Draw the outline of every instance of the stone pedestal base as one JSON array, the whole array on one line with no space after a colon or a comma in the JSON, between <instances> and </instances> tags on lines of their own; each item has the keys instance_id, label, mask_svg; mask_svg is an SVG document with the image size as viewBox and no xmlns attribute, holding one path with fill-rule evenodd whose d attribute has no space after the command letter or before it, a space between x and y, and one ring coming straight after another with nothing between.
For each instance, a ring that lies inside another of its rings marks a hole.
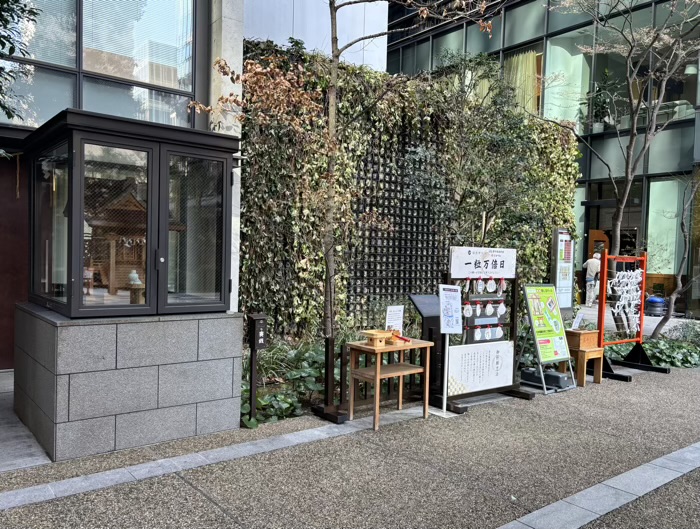
<instances>
[{"instance_id":1,"label":"stone pedestal base","mask_svg":"<svg viewBox=\"0 0 700 529\"><path fill-rule=\"evenodd\" d=\"M242 332L242 314L211 314L79 319L70 319L28 302L16 305L15 318L15 412L55 461L146 445L174 439L238 428L240 411Z\"/></svg>"}]
</instances>

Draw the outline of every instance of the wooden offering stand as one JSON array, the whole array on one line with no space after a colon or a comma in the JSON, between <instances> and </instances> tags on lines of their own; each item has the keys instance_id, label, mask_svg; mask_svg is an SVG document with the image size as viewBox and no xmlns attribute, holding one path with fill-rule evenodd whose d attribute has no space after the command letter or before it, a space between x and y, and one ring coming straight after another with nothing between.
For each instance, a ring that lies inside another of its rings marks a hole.
<instances>
[{"instance_id":1,"label":"wooden offering stand","mask_svg":"<svg viewBox=\"0 0 700 529\"><path fill-rule=\"evenodd\" d=\"M423 417L428 418L428 400L430 353L433 342L421 340L410 340L399 336L390 331L371 330L361 332L368 340L364 342L351 342L347 344L350 358L349 421L354 419L355 390L355 380L369 383L374 385L374 430L379 429L381 381L385 379L399 378L397 408L402 410L403 392L403 377L413 375L421 375L423 379L424 392L423 396L424 404ZM419 348L424 356L423 366L404 362L404 352ZM369 354L375 357L374 366L359 368L359 354ZM383 365L382 354L390 354L399 352L399 363ZM395 344L386 343L389 340L397 340Z\"/></svg>"}]
</instances>

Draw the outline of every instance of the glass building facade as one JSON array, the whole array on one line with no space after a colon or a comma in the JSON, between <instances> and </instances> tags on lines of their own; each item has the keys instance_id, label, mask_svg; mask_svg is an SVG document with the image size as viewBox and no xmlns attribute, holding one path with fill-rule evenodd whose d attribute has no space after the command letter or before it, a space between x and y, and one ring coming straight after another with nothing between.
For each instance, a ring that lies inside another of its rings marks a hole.
<instances>
[{"instance_id":1,"label":"glass building facade","mask_svg":"<svg viewBox=\"0 0 700 529\"><path fill-rule=\"evenodd\" d=\"M187 111L187 102L205 94L195 94L195 68L194 45L197 17L206 18L207 2L196 0L32 0L32 4L41 11L36 22L24 24L19 29L29 56L14 57L2 62L3 66L22 73L12 89L19 100L20 115L9 122L5 116L0 117L0 123L37 127L65 108L75 108L164 124L188 127L194 126L192 117Z\"/></svg>"},{"instance_id":2,"label":"glass building facade","mask_svg":"<svg viewBox=\"0 0 700 529\"><path fill-rule=\"evenodd\" d=\"M619 56L585 53L581 50L605 38L609 29L594 26L590 18L582 14L558 12L554 1L514 2L490 13L491 33L482 31L478 24L455 21L389 34L387 71L410 75L439 68L443 50L490 54L501 63L503 74L516 87L518 104L532 112L550 119L571 121L577 124L579 134L609 163L615 176L624 176L624 159L621 150L631 119L624 110L612 111L606 123L597 124L586 97L601 83L624 80L625 64ZM636 176L623 218L622 253L646 250L649 256L648 284L655 292L669 294L674 286L673 276L681 260L683 248L680 221L685 183L700 150L696 146L696 106L698 99L698 67L688 67L669 87L659 110L659 124L666 124L665 130L657 135ZM609 243L615 199L607 168L581 143L581 178L576 192L574 209L579 239L576 260L577 270L593 252ZM632 16L634 27L647 27L668 17L668 2L641 2L636 3ZM691 254L686 272L691 278L700 274L700 206L695 205L691 217ZM415 25L415 14L404 8L394 7L389 10L389 30ZM696 317L700 316L700 282L689 290L684 308ZM633 93L644 105L656 100L656 89L652 86L644 92ZM639 149L644 137L640 134L637 144ZM700 37L700 29L690 37ZM609 24L620 23L612 17Z\"/></svg>"}]
</instances>

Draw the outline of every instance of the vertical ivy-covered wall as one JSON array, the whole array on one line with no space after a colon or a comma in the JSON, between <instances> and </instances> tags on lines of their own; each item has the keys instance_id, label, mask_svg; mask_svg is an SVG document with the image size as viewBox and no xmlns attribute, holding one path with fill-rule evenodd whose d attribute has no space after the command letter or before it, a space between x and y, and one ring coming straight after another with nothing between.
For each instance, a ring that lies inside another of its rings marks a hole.
<instances>
[{"instance_id":1,"label":"vertical ivy-covered wall","mask_svg":"<svg viewBox=\"0 0 700 529\"><path fill-rule=\"evenodd\" d=\"M449 190L434 197L415 193L414 179L445 172L446 149L452 148L447 138L454 123L450 118L454 82L425 78L407 79L352 66L343 66L339 85L341 146L336 195L341 197L336 250L341 267L336 282L340 328L368 326L375 307L414 293L434 293L447 268L447 250L453 239L440 225L436 201L452 200ZM267 43L246 44L246 70L256 74L244 80L243 154L247 157L242 176L241 305L244 312L264 312L273 318L277 333L291 338L319 334L323 305L322 198L329 184L326 177L325 94L329 64L325 58L305 53L298 45L282 50ZM528 281L543 281L549 269L548 256L552 227L573 227L573 194L578 172L576 142L562 127L536 121L523 124L529 137L525 178L527 190L516 208L503 214L489 242L518 248L521 275ZM418 163L410 157L417 148L429 149L436 155ZM284 84L284 97L293 99L293 104L280 105L279 83ZM488 151L482 156L488 170Z\"/></svg>"}]
</instances>

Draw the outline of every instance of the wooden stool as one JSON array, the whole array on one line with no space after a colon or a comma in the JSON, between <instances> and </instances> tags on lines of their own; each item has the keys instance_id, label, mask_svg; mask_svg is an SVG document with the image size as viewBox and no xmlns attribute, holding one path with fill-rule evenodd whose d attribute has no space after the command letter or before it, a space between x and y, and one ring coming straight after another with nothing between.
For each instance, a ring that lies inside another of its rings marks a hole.
<instances>
[{"instance_id":1,"label":"wooden stool","mask_svg":"<svg viewBox=\"0 0 700 529\"><path fill-rule=\"evenodd\" d=\"M571 357L575 360L576 368L576 372L577 386L581 387L585 387L586 383L586 371L588 360L594 360L594 366L593 371L594 375L594 383L601 383L602 377L604 348L591 348L589 349L580 349L570 350ZM559 371L565 373L568 367L564 361L559 364Z\"/></svg>"}]
</instances>

